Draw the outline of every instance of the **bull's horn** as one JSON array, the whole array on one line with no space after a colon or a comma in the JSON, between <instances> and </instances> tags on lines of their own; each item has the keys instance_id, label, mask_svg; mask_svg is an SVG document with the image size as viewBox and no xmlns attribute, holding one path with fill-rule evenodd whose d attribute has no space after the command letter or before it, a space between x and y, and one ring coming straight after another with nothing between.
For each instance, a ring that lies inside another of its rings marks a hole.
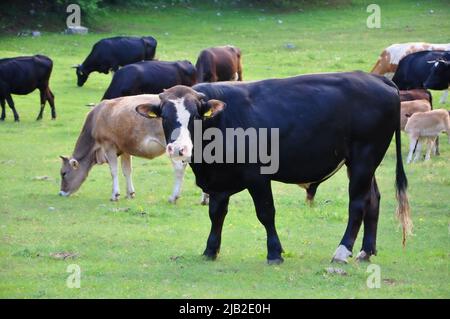
<instances>
[{"instance_id":1,"label":"bull's horn","mask_svg":"<svg viewBox=\"0 0 450 319\"><path fill-rule=\"evenodd\" d=\"M431 60L427 61L427 63L435 63L438 61L436 60Z\"/></svg>"},{"instance_id":2,"label":"bull's horn","mask_svg":"<svg viewBox=\"0 0 450 319\"><path fill-rule=\"evenodd\" d=\"M76 65L72 65L71 68L77 68L81 65L79 64L74 64Z\"/></svg>"}]
</instances>

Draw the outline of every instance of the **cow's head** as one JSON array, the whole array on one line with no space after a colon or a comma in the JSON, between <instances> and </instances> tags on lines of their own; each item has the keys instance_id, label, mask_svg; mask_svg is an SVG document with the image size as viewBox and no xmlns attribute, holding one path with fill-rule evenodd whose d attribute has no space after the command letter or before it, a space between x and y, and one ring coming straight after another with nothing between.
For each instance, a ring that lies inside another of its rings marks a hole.
<instances>
[{"instance_id":1,"label":"cow's head","mask_svg":"<svg viewBox=\"0 0 450 319\"><path fill-rule=\"evenodd\" d=\"M188 78L190 83L186 83L186 85L192 85L196 84L196 69L194 65L189 61L187 60L183 60L185 61L179 61L177 62L177 66L181 69L184 75Z\"/></svg>"},{"instance_id":2,"label":"cow's head","mask_svg":"<svg viewBox=\"0 0 450 319\"><path fill-rule=\"evenodd\" d=\"M75 68L77 77L77 84L79 87L83 86L86 81L87 81L89 74L84 70L83 65L79 64L72 67Z\"/></svg>"},{"instance_id":3,"label":"cow's head","mask_svg":"<svg viewBox=\"0 0 450 319\"><path fill-rule=\"evenodd\" d=\"M63 156L59 156L62 160L62 166L60 171L61 177L61 185L59 195L64 196L68 196L76 192L84 181L88 175L89 168L82 165L74 158L70 158Z\"/></svg>"},{"instance_id":4,"label":"cow's head","mask_svg":"<svg viewBox=\"0 0 450 319\"><path fill-rule=\"evenodd\" d=\"M159 95L161 101L159 105L143 104L136 107L136 111L141 115L148 118L152 118L161 117L167 144L166 150L168 155L173 159L186 161L190 159L193 153L193 143L192 138L194 130L194 120L209 121L222 112L225 107L225 103L218 100L207 100L205 95L189 87L178 85L167 90Z\"/></svg>"},{"instance_id":5,"label":"cow's head","mask_svg":"<svg viewBox=\"0 0 450 319\"><path fill-rule=\"evenodd\" d=\"M427 79L424 83L424 87L428 89L439 90L443 90L449 88L450 78L450 61L442 59L437 60L429 61L427 62L434 64Z\"/></svg>"}]
</instances>

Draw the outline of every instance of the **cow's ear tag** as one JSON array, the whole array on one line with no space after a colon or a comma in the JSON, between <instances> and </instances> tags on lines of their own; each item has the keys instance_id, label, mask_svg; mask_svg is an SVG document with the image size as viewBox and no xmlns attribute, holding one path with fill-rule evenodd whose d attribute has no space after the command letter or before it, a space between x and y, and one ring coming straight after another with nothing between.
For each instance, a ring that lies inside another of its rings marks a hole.
<instances>
[{"instance_id":1,"label":"cow's ear tag","mask_svg":"<svg viewBox=\"0 0 450 319\"><path fill-rule=\"evenodd\" d=\"M147 114L149 118L157 118L157 114L155 112L151 111L150 110Z\"/></svg>"},{"instance_id":2,"label":"cow's ear tag","mask_svg":"<svg viewBox=\"0 0 450 319\"><path fill-rule=\"evenodd\" d=\"M212 115L212 109L210 109L202 115L206 118L210 118Z\"/></svg>"}]
</instances>

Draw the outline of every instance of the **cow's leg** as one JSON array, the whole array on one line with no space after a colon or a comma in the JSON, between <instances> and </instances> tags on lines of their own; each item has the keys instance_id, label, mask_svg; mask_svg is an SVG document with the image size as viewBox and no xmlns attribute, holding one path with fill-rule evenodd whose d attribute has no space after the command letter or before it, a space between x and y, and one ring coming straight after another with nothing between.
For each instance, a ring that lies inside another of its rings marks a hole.
<instances>
[{"instance_id":1,"label":"cow's leg","mask_svg":"<svg viewBox=\"0 0 450 319\"><path fill-rule=\"evenodd\" d=\"M416 143L417 145L419 141L419 138L411 135L409 137L410 140L409 151L407 158L407 164L411 163L414 151L416 147Z\"/></svg>"},{"instance_id":2,"label":"cow's leg","mask_svg":"<svg viewBox=\"0 0 450 319\"><path fill-rule=\"evenodd\" d=\"M106 155L110 169L113 182L111 201L116 201L119 199L120 195L119 183L118 172L118 159L117 154L115 149L111 149L106 152Z\"/></svg>"},{"instance_id":3,"label":"cow's leg","mask_svg":"<svg viewBox=\"0 0 450 319\"><path fill-rule=\"evenodd\" d=\"M211 228L209 236L207 241L207 245L203 255L212 260L216 259L218 254L220 250L222 229L225 217L228 211L229 195L228 193L210 193L209 210L209 214L211 222Z\"/></svg>"},{"instance_id":4,"label":"cow's leg","mask_svg":"<svg viewBox=\"0 0 450 319\"><path fill-rule=\"evenodd\" d=\"M444 90L444 91L440 99L440 103L442 104L446 103L446 102L448 95L448 89Z\"/></svg>"},{"instance_id":5,"label":"cow's leg","mask_svg":"<svg viewBox=\"0 0 450 319\"><path fill-rule=\"evenodd\" d=\"M13 113L15 121L20 121L19 116L15 108L14 102L10 94L9 93L6 97L6 100Z\"/></svg>"},{"instance_id":6,"label":"cow's leg","mask_svg":"<svg viewBox=\"0 0 450 319\"><path fill-rule=\"evenodd\" d=\"M319 183L311 183L306 189L306 201L311 207L314 203L314 199L317 189L319 185Z\"/></svg>"},{"instance_id":7,"label":"cow's leg","mask_svg":"<svg viewBox=\"0 0 450 319\"><path fill-rule=\"evenodd\" d=\"M419 159L420 161L420 158L422 150L422 145L424 140L423 138L419 138L417 144L415 152L414 160L412 161L417 162Z\"/></svg>"},{"instance_id":8,"label":"cow's leg","mask_svg":"<svg viewBox=\"0 0 450 319\"><path fill-rule=\"evenodd\" d=\"M364 233L362 247L356 258L357 261L370 261L370 255L376 255L376 242L377 228L379 213L380 193L376 181L375 176L372 181L369 201L366 204L366 208L363 222L364 224Z\"/></svg>"},{"instance_id":9,"label":"cow's leg","mask_svg":"<svg viewBox=\"0 0 450 319\"><path fill-rule=\"evenodd\" d=\"M50 89L51 88L47 87L46 92L46 99L49 103L51 108L51 113L52 119L56 119L56 111L54 101L54 95Z\"/></svg>"},{"instance_id":10,"label":"cow's leg","mask_svg":"<svg viewBox=\"0 0 450 319\"><path fill-rule=\"evenodd\" d=\"M435 142L436 138L430 137L428 138L427 139L427 149L426 153L425 160L426 161L430 160L431 156L431 152L435 147Z\"/></svg>"},{"instance_id":11,"label":"cow's leg","mask_svg":"<svg viewBox=\"0 0 450 319\"><path fill-rule=\"evenodd\" d=\"M261 181L249 188L249 191L254 203L258 219L265 227L267 235L267 249L268 251L267 260L269 264L279 264L283 262L281 255L283 251L275 226L275 210L270 181Z\"/></svg>"},{"instance_id":12,"label":"cow's leg","mask_svg":"<svg viewBox=\"0 0 450 319\"><path fill-rule=\"evenodd\" d=\"M135 191L134 186L132 180L132 159L130 155L125 153L124 152L121 156L121 161L122 171L124 176L126 180L127 188L127 198L131 199L135 197Z\"/></svg>"},{"instance_id":13,"label":"cow's leg","mask_svg":"<svg viewBox=\"0 0 450 319\"><path fill-rule=\"evenodd\" d=\"M0 120L3 121L5 120L5 100L2 98L0 98L0 100L1 108L2 108Z\"/></svg>"},{"instance_id":14,"label":"cow's leg","mask_svg":"<svg viewBox=\"0 0 450 319\"><path fill-rule=\"evenodd\" d=\"M42 119L45 106L46 98L46 89L44 88L39 88L40 96L40 111L36 119L36 120L40 120Z\"/></svg>"},{"instance_id":15,"label":"cow's leg","mask_svg":"<svg viewBox=\"0 0 450 319\"><path fill-rule=\"evenodd\" d=\"M208 205L209 203L209 195L206 193L202 192L201 201L201 205Z\"/></svg>"},{"instance_id":16,"label":"cow's leg","mask_svg":"<svg viewBox=\"0 0 450 319\"><path fill-rule=\"evenodd\" d=\"M186 165L188 164L181 162L183 161L173 161L172 159L172 164L173 166L175 179L172 194L169 198L169 202L172 203L176 203L176 200L180 197L181 189L184 177Z\"/></svg>"},{"instance_id":17,"label":"cow's leg","mask_svg":"<svg viewBox=\"0 0 450 319\"><path fill-rule=\"evenodd\" d=\"M371 193L371 188L374 172L367 163L370 159L364 158L366 159L353 159L352 165L348 168L350 180L349 187L349 195L350 199L349 204L349 217L347 227L343 237L332 259L332 262L346 263L348 257L352 256L352 250L362 222L365 216L365 212L370 201Z\"/></svg>"}]
</instances>

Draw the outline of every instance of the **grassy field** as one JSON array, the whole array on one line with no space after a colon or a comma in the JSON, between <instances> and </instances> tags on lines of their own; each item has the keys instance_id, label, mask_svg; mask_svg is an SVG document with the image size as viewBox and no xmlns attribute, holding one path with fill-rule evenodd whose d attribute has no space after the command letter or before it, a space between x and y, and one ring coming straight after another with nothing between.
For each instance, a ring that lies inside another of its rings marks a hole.
<instances>
[{"instance_id":1,"label":"grassy field","mask_svg":"<svg viewBox=\"0 0 450 319\"><path fill-rule=\"evenodd\" d=\"M367 1L357 1L340 9L322 8L286 13L244 9L184 8L108 11L96 19L98 32L83 36L68 36L57 33L45 33L37 38L0 35L0 57L43 53L54 59L51 87L56 96L57 120L51 122L48 108L41 123L35 121L39 107L39 95L37 91L27 96L13 96L22 121L16 124L8 107L6 121L0 125L0 298L104 298L108 297L165 298L215 298L219 297L282 298L450 298L449 244L450 190L450 146L441 138L441 155L430 162L409 165L406 169L410 184L409 192L416 235L410 239L405 250L401 245L401 233L395 218L394 172L395 154L392 145L377 173L382 198L378 237L378 255L371 260L381 267L381 288L372 290L367 287L367 264L350 263L339 267L348 272L347 276L329 274L325 271L345 229L347 218L347 177L344 169L319 188L315 206L311 208L304 203L304 191L293 185L273 183L279 235L285 250L285 263L279 266L267 266L265 232L256 217L250 196L245 191L233 197L224 227L221 254L216 262L208 262L201 258L210 226L207 208L199 205L200 191L194 184L194 176L188 168L182 196L176 206L167 203L173 177L170 163L165 156L152 161L134 159L134 176L137 198L133 200L122 199L116 203L109 202L111 179L107 165L95 167L78 193L69 198L58 197L60 160L57 155L70 155L91 102L99 102L112 76L94 73L83 88L76 87L76 77L71 65L82 62L94 42L104 37L122 34L133 35L151 35L158 39L157 57L162 60L188 59L195 62L198 52L208 46L234 44L243 50L244 79L251 80L327 71L370 70L381 50L392 43L415 41L449 42L450 6L446 1L378 1L382 11L382 29L367 29ZM70 289L66 287L67 267L70 263L81 266L81 289ZM74 258L60 259L51 256L61 252L76 254ZM407 138L403 134L403 154L407 152ZM436 103L442 92L433 92ZM360 249L361 232L354 253ZM287 43L294 44L294 49L285 48ZM126 183L121 179L122 195ZM49 176L45 181L38 176Z\"/></svg>"}]
</instances>

